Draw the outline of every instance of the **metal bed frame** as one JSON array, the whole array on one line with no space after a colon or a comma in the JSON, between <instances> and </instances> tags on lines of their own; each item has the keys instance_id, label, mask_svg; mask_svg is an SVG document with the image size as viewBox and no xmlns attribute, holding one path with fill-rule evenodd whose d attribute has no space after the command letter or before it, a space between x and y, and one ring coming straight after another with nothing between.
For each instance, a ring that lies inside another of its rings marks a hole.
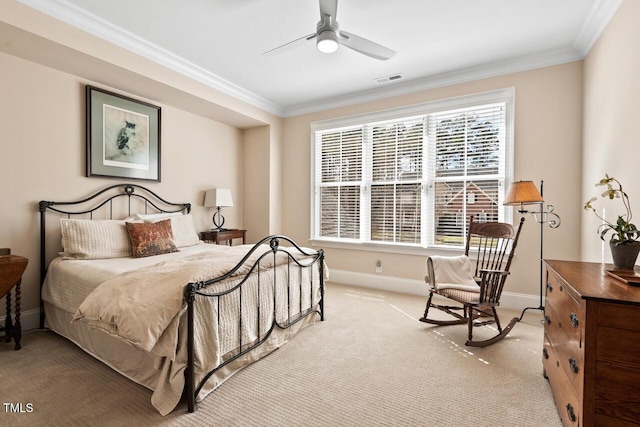
<instances>
[{"instance_id":1,"label":"metal bed frame","mask_svg":"<svg viewBox=\"0 0 640 427\"><path fill-rule=\"evenodd\" d=\"M322 249L316 251L308 252L299 247L292 239L279 235L274 235L265 238L253 246L244 258L226 274L204 281L186 284L184 294L187 305L187 359L185 392L188 412L194 412L197 396L210 377L220 369L263 344L269 337L275 328L286 329L314 313L320 315L320 320L324 321L324 253ZM197 298L215 298L219 307L220 297L238 292L239 347L223 357L223 362L203 377L200 383L196 385L194 356L195 342L194 330L195 318L195 306ZM149 189L136 184L117 184L105 188L81 200L68 202L39 201L40 223L40 283L41 293L47 271L46 254L46 211L54 211L67 217L85 215L92 219L94 212L108 205L108 218L113 219L114 201L122 197L127 197L127 216L132 214L132 199L139 199L143 204L145 214L150 209L155 213L182 212L190 213L192 204L168 202ZM242 298L243 286L253 274L257 275L258 293L260 292L260 277L267 272L260 269L260 262L268 256L274 256L273 268L274 284L276 283L276 266L275 259L279 251L287 255L287 298L286 302L287 318L285 323L278 322L276 316L276 301L277 293L274 288L273 313L272 322L269 328L261 334L260 327L260 302L257 306L257 339L248 343L242 343L243 322L249 321L242 318ZM299 285L300 291L299 311L295 316L291 317L291 292L290 273L291 268L308 269L310 273L309 309L302 311L302 273ZM230 277L246 264L248 258L259 250L264 251L240 281L230 289L214 293L206 292L207 287ZM320 297L318 304L313 306L313 268L318 268ZM298 261L287 248L280 247L281 241L288 242L300 254L311 258L310 262L303 264ZM43 300L40 299L40 327L44 328L45 317ZM84 209L80 206L103 196L93 207ZM269 249L265 252L262 245L269 243Z\"/></svg>"}]
</instances>

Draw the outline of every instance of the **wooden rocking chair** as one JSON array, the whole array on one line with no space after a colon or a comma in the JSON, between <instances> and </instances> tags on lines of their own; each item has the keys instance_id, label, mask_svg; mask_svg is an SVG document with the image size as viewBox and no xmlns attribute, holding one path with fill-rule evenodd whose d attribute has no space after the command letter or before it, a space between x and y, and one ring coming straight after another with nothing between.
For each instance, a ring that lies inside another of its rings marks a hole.
<instances>
[{"instance_id":1,"label":"wooden rocking chair","mask_svg":"<svg viewBox=\"0 0 640 427\"><path fill-rule=\"evenodd\" d=\"M503 339L518 322L518 318L513 318L506 327L502 328L496 311L511 264L524 219L522 217L516 231L511 224L496 222L477 223L471 215L464 256L455 257L432 256L427 258L427 275L425 279L430 286L430 291L424 315L419 321L437 325L445 325L468 324L468 339L465 344L474 347L485 347ZM481 341L473 341L473 328L493 323L497 326L498 334L492 338ZM456 318L453 320L436 320L427 318L430 307L446 312ZM440 305L432 302L435 294L453 301L460 305ZM468 258L472 246L477 248L477 259L475 263L475 270L471 271L473 260Z\"/></svg>"}]
</instances>

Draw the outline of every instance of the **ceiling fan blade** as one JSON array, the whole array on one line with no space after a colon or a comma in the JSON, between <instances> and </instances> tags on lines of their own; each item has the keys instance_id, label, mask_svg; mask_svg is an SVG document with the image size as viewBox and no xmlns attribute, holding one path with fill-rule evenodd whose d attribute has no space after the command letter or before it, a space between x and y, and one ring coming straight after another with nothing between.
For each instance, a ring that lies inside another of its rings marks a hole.
<instances>
[{"instance_id":1,"label":"ceiling fan blade","mask_svg":"<svg viewBox=\"0 0 640 427\"><path fill-rule=\"evenodd\" d=\"M392 50L376 43L353 34L340 30L340 43L349 48L358 52L376 59L383 60L389 59L395 55L395 51Z\"/></svg>"},{"instance_id":2,"label":"ceiling fan blade","mask_svg":"<svg viewBox=\"0 0 640 427\"><path fill-rule=\"evenodd\" d=\"M305 41L310 40L316 37L316 33L313 33L299 38L287 43L262 53L262 56L268 56L273 54L280 50L285 48L289 48L298 43L304 40Z\"/></svg>"},{"instance_id":3,"label":"ceiling fan blade","mask_svg":"<svg viewBox=\"0 0 640 427\"><path fill-rule=\"evenodd\" d=\"M320 0L320 13L321 19L324 15L328 15L332 17L334 22L336 20L337 8L337 4L338 0Z\"/></svg>"}]
</instances>

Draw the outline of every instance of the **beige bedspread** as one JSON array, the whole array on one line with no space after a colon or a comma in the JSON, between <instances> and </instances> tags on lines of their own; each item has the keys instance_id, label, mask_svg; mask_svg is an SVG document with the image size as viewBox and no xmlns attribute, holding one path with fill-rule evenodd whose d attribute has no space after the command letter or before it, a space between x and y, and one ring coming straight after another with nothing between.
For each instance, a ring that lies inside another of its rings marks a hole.
<instances>
[{"instance_id":1,"label":"beige bedspread","mask_svg":"<svg viewBox=\"0 0 640 427\"><path fill-rule=\"evenodd\" d=\"M246 245L208 252L190 254L183 257L172 257L159 263L123 273L101 284L85 298L75 313L74 322L88 322L90 327L99 329L142 350L159 357L159 376L151 401L162 415L169 413L179 402L184 386L184 370L186 366L186 305L184 301L184 290L187 283L221 276L235 266L252 246ZM274 256L270 253L260 261L260 280L254 271L242 288L242 295L236 291L219 299L199 297L195 306L196 322L195 356L196 380L200 381L208 372L221 364L225 355L262 337L273 321L274 302L277 322L284 323L300 311L317 305L320 298L318 269L301 270L282 253L278 253L274 263L279 266L273 270ZM210 293L230 289L242 280L259 256L270 250L265 246L259 250L230 279L203 290ZM259 358L286 342L301 327L315 320L315 315L307 321L302 322L284 335L276 333L264 349L244 357L247 361ZM215 377L199 396L199 400L227 377ZM313 292L307 287L310 282L314 283ZM310 262L299 255L302 263ZM242 311L238 308L242 298ZM273 275L278 278L274 285Z\"/></svg>"},{"instance_id":2,"label":"beige bedspread","mask_svg":"<svg viewBox=\"0 0 640 427\"><path fill-rule=\"evenodd\" d=\"M97 287L82 303L75 314L74 321L84 319L91 322L92 327L104 329L109 334L116 335L139 348L173 360L177 343L177 323L186 306L184 299L185 285L191 282L197 282L221 276L229 272L247 253L247 246L237 246L221 253L213 253L205 252L163 262L141 269L123 273ZM262 254L269 251L269 246L263 245L262 249L253 253L241 268L235 272L233 276L244 276ZM269 254L261 260L260 269L265 270L274 265L274 256ZM276 264L282 264L288 261L287 255L279 251L276 257ZM159 344L159 339L164 334L168 335Z\"/></svg>"}]
</instances>

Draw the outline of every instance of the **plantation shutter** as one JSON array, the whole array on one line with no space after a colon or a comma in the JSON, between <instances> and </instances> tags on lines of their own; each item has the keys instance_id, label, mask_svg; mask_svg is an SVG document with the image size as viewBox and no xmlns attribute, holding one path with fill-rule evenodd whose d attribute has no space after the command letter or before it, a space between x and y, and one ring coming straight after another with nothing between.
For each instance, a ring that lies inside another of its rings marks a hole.
<instances>
[{"instance_id":1,"label":"plantation shutter","mask_svg":"<svg viewBox=\"0 0 640 427\"><path fill-rule=\"evenodd\" d=\"M460 246L464 244L469 218L472 214L480 221L498 221L500 212L499 192L504 183L505 112L505 103L499 103L429 115L429 138L431 142L429 152L433 173L434 223L428 238L437 245Z\"/></svg>"}]
</instances>

